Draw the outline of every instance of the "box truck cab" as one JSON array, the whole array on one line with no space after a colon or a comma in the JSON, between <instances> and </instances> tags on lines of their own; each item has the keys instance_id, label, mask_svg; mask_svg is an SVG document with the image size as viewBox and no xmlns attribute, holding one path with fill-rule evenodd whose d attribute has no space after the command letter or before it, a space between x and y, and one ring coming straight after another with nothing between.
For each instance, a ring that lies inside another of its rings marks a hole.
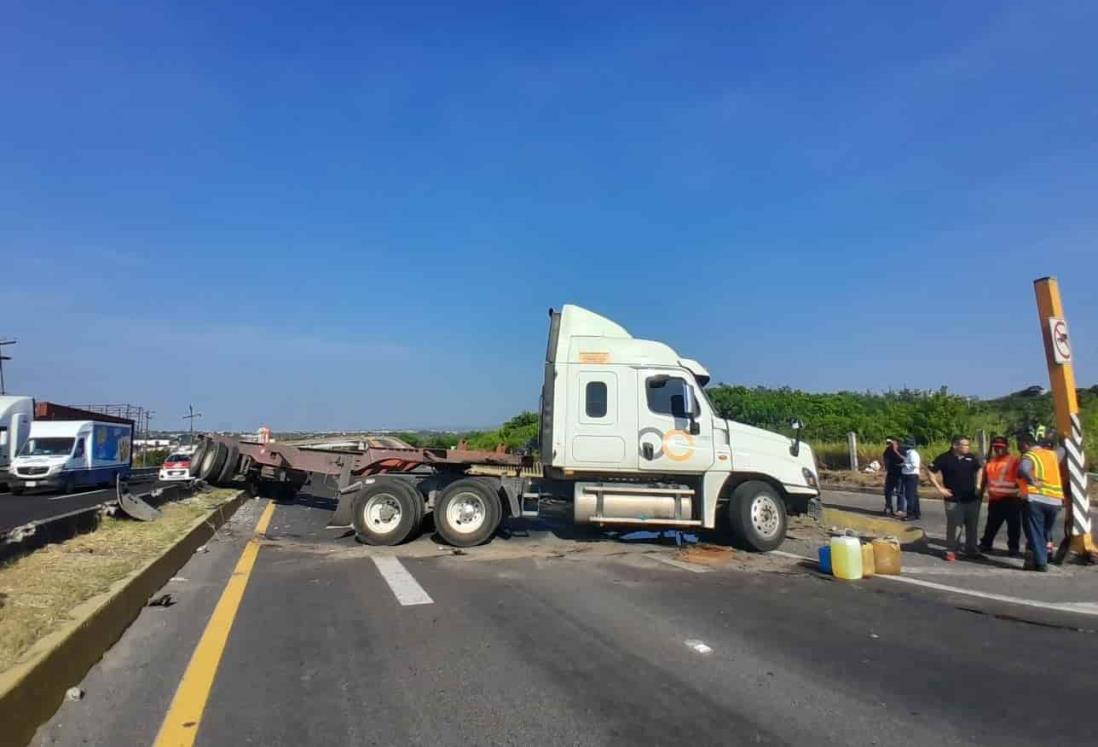
<instances>
[{"instance_id":1,"label":"box truck cab","mask_svg":"<svg viewBox=\"0 0 1098 747\"><path fill-rule=\"evenodd\" d=\"M11 460L18 452L28 438L34 411L34 403L32 397L0 396L0 484L6 483Z\"/></svg>"},{"instance_id":2,"label":"box truck cab","mask_svg":"<svg viewBox=\"0 0 1098 747\"><path fill-rule=\"evenodd\" d=\"M29 436L12 460L9 472L9 481L13 493L20 493L26 490L48 490L67 493L79 488L111 485L118 476L127 477L131 469L132 428L126 425L89 421L37 421L32 424Z\"/></svg>"},{"instance_id":3,"label":"box truck cab","mask_svg":"<svg viewBox=\"0 0 1098 747\"><path fill-rule=\"evenodd\" d=\"M580 307L566 304L560 312L552 312L542 395L540 449L546 477L573 481L574 521L611 527L648 525L727 529L744 544L758 550L775 549L784 538L787 514L808 512L818 508L818 484L814 456L809 446L794 438L720 418L704 393L710 375L700 363L684 357L662 342L636 339L617 323Z\"/></svg>"}]
</instances>

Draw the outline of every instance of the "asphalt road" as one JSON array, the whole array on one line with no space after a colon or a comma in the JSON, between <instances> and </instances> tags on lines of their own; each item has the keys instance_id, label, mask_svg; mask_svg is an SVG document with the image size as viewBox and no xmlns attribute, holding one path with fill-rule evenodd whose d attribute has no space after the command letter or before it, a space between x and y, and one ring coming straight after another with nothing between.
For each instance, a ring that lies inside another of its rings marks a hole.
<instances>
[{"instance_id":1,"label":"asphalt road","mask_svg":"<svg viewBox=\"0 0 1098 747\"><path fill-rule=\"evenodd\" d=\"M117 496L115 487L105 489L85 489L66 494L38 493L26 493L22 495L14 495L9 492L0 493L0 533L33 522L70 514L77 511L91 508L115 499ZM143 492L170 484L158 481L134 482L132 490Z\"/></svg>"},{"instance_id":2,"label":"asphalt road","mask_svg":"<svg viewBox=\"0 0 1098 747\"><path fill-rule=\"evenodd\" d=\"M1088 714L1098 690L1090 671L1064 677L1082 663L1098 660L1098 636L1071 623L1035 625L975 613L933 593L876 582L844 583L820 576L790 558L727 553L713 566L685 564L670 540L613 541L544 521L506 533L488 545L459 555L425 537L396 549L367 548L323 526L332 507L324 498L303 496L297 504L278 506L263 540L196 732L197 745L528 744L1029 744L1052 739L1090 743L1093 730ZM37 745L152 744L194 650L266 502L252 501L162 590L173 597L169 607L149 607L84 680L85 699L65 703L34 740Z\"/></svg>"}]
</instances>

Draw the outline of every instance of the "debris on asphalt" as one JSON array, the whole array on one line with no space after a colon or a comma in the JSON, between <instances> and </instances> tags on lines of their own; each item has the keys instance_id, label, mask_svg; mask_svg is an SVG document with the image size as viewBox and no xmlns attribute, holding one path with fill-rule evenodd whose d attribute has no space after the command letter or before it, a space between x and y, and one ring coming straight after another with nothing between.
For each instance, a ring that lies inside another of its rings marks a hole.
<instances>
[{"instance_id":1,"label":"debris on asphalt","mask_svg":"<svg viewBox=\"0 0 1098 747\"><path fill-rule=\"evenodd\" d=\"M450 548L451 554L454 555L467 555L466 551L460 548Z\"/></svg>"},{"instance_id":2,"label":"debris on asphalt","mask_svg":"<svg viewBox=\"0 0 1098 747\"><path fill-rule=\"evenodd\" d=\"M720 565L731 559L735 552L732 548L708 544L699 543L699 544L686 546L678 551L678 558L683 561L700 565Z\"/></svg>"},{"instance_id":3,"label":"debris on asphalt","mask_svg":"<svg viewBox=\"0 0 1098 747\"><path fill-rule=\"evenodd\" d=\"M70 701L79 701L83 699L85 692L83 689L74 686L69 688L66 692L66 699Z\"/></svg>"},{"instance_id":4,"label":"debris on asphalt","mask_svg":"<svg viewBox=\"0 0 1098 747\"><path fill-rule=\"evenodd\" d=\"M207 545L203 545L196 548L195 552L196 554L201 553L206 553L209 551Z\"/></svg>"},{"instance_id":5,"label":"debris on asphalt","mask_svg":"<svg viewBox=\"0 0 1098 747\"><path fill-rule=\"evenodd\" d=\"M148 607L169 607L175 604L171 593L166 593L151 600L147 604Z\"/></svg>"},{"instance_id":6,"label":"debris on asphalt","mask_svg":"<svg viewBox=\"0 0 1098 747\"><path fill-rule=\"evenodd\" d=\"M869 637L872 639L878 639L881 637L877 634L872 632L870 632Z\"/></svg>"},{"instance_id":7,"label":"debris on asphalt","mask_svg":"<svg viewBox=\"0 0 1098 747\"><path fill-rule=\"evenodd\" d=\"M700 640L692 639L685 640L685 645L697 652L697 653L705 655L712 652L712 648Z\"/></svg>"},{"instance_id":8,"label":"debris on asphalt","mask_svg":"<svg viewBox=\"0 0 1098 747\"><path fill-rule=\"evenodd\" d=\"M189 580L184 577L180 576L175 576L171 577L170 581L175 582L185 582Z\"/></svg>"}]
</instances>

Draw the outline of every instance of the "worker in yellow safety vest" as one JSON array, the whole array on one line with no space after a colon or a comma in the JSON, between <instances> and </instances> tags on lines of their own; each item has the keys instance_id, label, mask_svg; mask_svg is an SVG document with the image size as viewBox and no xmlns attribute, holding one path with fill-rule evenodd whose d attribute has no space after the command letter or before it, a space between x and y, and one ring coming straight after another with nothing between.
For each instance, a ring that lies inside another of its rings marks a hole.
<instances>
[{"instance_id":1,"label":"worker in yellow safety vest","mask_svg":"<svg viewBox=\"0 0 1098 747\"><path fill-rule=\"evenodd\" d=\"M996 536L1004 522L1007 526L1008 553L1010 557L1020 557L1020 544L1023 510L1023 504L1018 475L1019 459L1010 453L1008 441L1004 436L994 436L991 441L991 449L984 467L983 485L988 495L988 515L983 535L979 547L980 551L986 553L991 550Z\"/></svg>"},{"instance_id":2,"label":"worker in yellow safety vest","mask_svg":"<svg viewBox=\"0 0 1098 747\"><path fill-rule=\"evenodd\" d=\"M1018 468L1019 485L1025 501L1024 516L1028 555L1026 568L1041 572L1047 571L1048 553L1052 535L1064 498L1063 485L1059 467L1060 455L1048 445L1037 445L1032 437L1024 436L1019 439L1019 446L1022 453Z\"/></svg>"}]
</instances>

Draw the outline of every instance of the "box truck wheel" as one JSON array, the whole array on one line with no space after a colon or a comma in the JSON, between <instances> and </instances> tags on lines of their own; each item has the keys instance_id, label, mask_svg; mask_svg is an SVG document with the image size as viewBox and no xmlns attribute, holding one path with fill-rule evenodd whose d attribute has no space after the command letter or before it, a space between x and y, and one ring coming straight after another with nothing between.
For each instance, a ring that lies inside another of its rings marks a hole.
<instances>
[{"instance_id":1,"label":"box truck wheel","mask_svg":"<svg viewBox=\"0 0 1098 747\"><path fill-rule=\"evenodd\" d=\"M360 491L353 501L352 525L356 533L356 539L364 544L389 546L399 544L409 537L418 526L422 516L422 499L416 489L404 480L394 479L379 479Z\"/></svg>"},{"instance_id":2,"label":"box truck wheel","mask_svg":"<svg viewBox=\"0 0 1098 747\"><path fill-rule=\"evenodd\" d=\"M448 544L459 547L468 547L482 544L492 537L501 520L502 509L497 487L492 481L475 478L465 478L453 482L443 490L434 507L434 523L439 534Z\"/></svg>"},{"instance_id":3,"label":"box truck wheel","mask_svg":"<svg viewBox=\"0 0 1098 747\"><path fill-rule=\"evenodd\" d=\"M727 515L733 539L739 544L749 549L762 552L773 550L780 546L784 539L786 528L786 514L783 500L775 488L763 481L747 481L738 486L733 492L728 506Z\"/></svg>"}]
</instances>

